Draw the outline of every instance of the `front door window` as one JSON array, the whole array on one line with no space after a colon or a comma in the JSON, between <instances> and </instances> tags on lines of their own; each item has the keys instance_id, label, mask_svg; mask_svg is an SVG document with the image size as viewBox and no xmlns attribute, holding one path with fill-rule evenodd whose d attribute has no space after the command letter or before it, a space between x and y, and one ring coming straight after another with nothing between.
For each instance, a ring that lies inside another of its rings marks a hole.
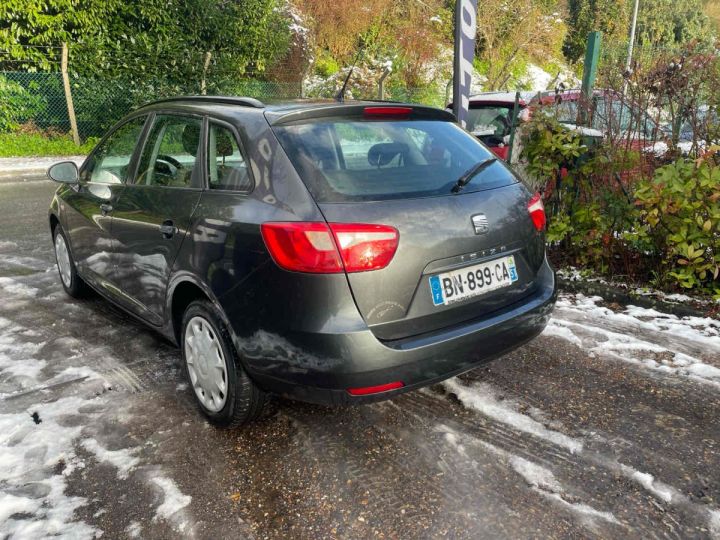
<instances>
[{"instance_id":1,"label":"front door window","mask_svg":"<svg viewBox=\"0 0 720 540\"><path fill-rule=\"evenodd\" d=\"M83 181L104 184L120 184L126 182L129 172L130 163L136 146L142 132L146 117L142 116L130 120L121 126L106 139L96 150L92 155L88 164L84 169L81 179Z\"/></svg>"},{"instance_id":2,"label":"front door window","mask_svg":"<svg viewBox=\"0 0 720 540\"><path fill-rule=\"evenodd\" d=\"M196 118L171 115L158 115L151 130L141 156L136 185L179 187L200 187L199 169L195 168L199 149L202 121Z\"/></svg>"}]
</instances>

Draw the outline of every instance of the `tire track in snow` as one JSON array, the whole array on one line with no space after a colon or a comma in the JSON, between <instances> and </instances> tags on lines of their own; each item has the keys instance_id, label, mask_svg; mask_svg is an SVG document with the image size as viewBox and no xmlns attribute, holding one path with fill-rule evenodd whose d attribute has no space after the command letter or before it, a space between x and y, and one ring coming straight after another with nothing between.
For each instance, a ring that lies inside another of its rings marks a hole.
<instances>
[{"instance_id":1,"label":"tire track in snow","mask_svg":"<svg viewBox=\"0 0 720 540\"><path fill-rule=\"evenodd\" d=\"M477 440L481 445L490 445L502 452L506 452L515 457L534 463L538 460L538 454L543 454L556 470L561 470L569 465L569 469L584 470L589 465L612 473L617 477L625 478L644 490L661 503L693 521L704 524L711 530L715 530L720 522L720 510L713 506L696 503L676 488L657 479L652 475L620 462L615 458L585 447L581 439L571 438L576 444L568 444L567 435L549 428L518 411L518 401L506 400L499 402L495 399L492 388L486 384L464 386L456 378L442 383L443 387L455 395L464 406L496 421L510 425L524 435L537 438L554 445L568 453L567 459L558 461L554 459L556 454L543 452L540 446L536 448L535 456L528 453L529 444L517 444L513 447L503 449L495 440L491 442L484 438ZM455 423L453 419L439 417L436 421L468 436L473 436L473 432L467 429L468 422Z\"/></svg>"}]
</instances>

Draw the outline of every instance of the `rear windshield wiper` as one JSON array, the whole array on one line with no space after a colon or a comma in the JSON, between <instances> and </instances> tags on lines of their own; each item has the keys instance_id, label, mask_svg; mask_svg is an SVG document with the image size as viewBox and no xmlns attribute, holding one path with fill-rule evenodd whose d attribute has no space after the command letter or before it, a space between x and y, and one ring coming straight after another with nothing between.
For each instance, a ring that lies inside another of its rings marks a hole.
<instances>
[{"instance_id":1,"label":"rear windshield wiper","mask_svg":"<svg viewBox=\"0 0 720 540\"><path fill-rule=\"evenodd\" d=\"M453 193L457 193L475 177L480 172L497 161L497 158L493 157L479 162L466 171L464 174L459 177L451 191Z\"/></svg>"}]
</instances>

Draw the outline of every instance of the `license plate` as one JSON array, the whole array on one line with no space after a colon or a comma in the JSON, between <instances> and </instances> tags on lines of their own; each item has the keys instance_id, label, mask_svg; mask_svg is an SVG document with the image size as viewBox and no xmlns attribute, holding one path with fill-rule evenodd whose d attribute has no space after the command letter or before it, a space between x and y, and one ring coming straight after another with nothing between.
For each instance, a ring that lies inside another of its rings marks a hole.
<instances>
[{"instance_id":1,"label":"license plate","mask_svg":"<svg viewBox=\"0 0 720 540\"><path fill-rule=\"evenodd\" d=\"M481 295L510 285L518 280L518 274L513 255L457 270L429 277L431 295L434 305L446 305L469 298Z\"/></svg>"}]
</instances>

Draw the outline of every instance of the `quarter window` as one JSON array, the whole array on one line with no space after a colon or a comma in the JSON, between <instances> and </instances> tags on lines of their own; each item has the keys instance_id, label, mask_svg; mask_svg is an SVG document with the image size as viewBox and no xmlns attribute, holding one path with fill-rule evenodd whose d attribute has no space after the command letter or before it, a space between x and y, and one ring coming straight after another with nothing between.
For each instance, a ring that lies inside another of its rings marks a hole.
<instances>
[{"instance_id":1,"label":"quarter window","mask_svg":"<svg viewBox=\"0 0 720 540\"><path fill-rule=\"evenodd\" d=\"M200 145L201 119L171 115L158 115L149 134L141 156L136 185L182 187L199 186L199 181L195 181L197 156Z\"/></svg>"},{"instance_id":2,"label":"quarter window","mask_svg":"<svg viewBox=\"0 0 720 540\"><path fill-rule=\"evenodd\" d=\"M111 134L92 155L90 162L83 174L83 181L106 184L118 184L126 182L129 170L129 166L136 146L142 132L146 117L142 116L128 121Z\"/></svg>"},{"instance_id":3,"label":"quarter window","mask_svg":"<svg viewBox=\"0 0 720 540\"><path fill-rule=\"evenodd\" d=\"M219 125L211 123L209 132L208 143L209 175L209 188L214 189L240 191L248 191L252 186L247 164L240 150L234 133L229 129Z\"/></svg>"}]
</instances>

